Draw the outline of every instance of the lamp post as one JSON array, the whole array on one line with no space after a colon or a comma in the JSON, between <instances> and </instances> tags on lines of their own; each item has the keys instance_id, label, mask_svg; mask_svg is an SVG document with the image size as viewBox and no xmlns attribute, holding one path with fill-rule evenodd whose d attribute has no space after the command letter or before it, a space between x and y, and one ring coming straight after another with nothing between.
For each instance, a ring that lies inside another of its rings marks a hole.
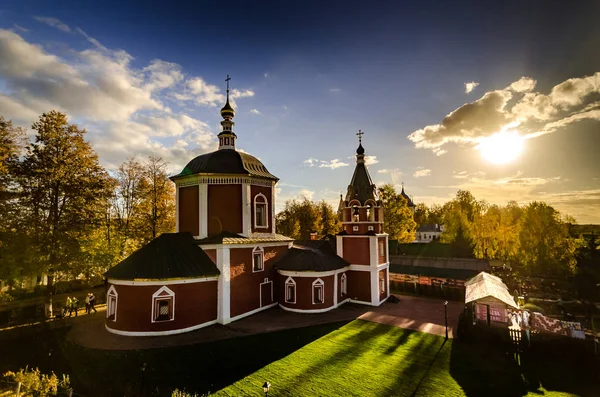
<instances>
[{"instance_id":1,"label":"lamp post","mask_svg":"<svg viewBox=\"0 0 600 397\"><path fill-rule=\"evenodd\" d=\"M263 385L263 390L265 394L265 397L269 396L268 395L268 393L270 389L271 384L269 382L265 382Z\"/></svg>"},{"instance_id":2,"label":"lamp post","mask_svg":"<svg viewBox=\"0 0 600 397\"><path fill-rule=\"evenodd\" d=\"M448 301L446 301L444 302L445 314L445 338L447 341L448 337L448 316L447 309Z\"/></svg>"}]
</instances>

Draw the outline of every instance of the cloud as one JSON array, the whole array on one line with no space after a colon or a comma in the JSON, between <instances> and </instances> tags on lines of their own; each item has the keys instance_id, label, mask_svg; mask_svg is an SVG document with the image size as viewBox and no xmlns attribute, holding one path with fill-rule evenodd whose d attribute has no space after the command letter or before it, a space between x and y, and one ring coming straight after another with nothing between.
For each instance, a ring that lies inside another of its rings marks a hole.
<instances>
[{"instance_id":1,"label":"cloud","mask_svg":"<svg viewBox=\"0 0 600 397\"><path fill-rule=\"evenodd\" d=\"M259 110L255 109L251 109L250 112L251 113L255 115L262 115L262 114Z\"/></svg>"},{"instance_id":2,"label":"cloud","mask_svg":"<svg viewBox=\"0 0 600 397\"><path fill-rule=\"evenodd\" d=\"M517 81L513 82L508 88L516 92L521 93L532 91L534 89L537 82L533 79L528 77L522 77Z\"/></svg>"},{"instance_id":3,"label":"cloud","mask_svg":"<svg viewBox=\"0 0 600 397\"><path fill-rule=\"evenodd\" d=\"M315 192L308 189L304 189L300 190L300 197L305 197L309 200L312 200Z\"/></svg>"},{"instance_id":4,"label":"cloud","mask_svg":"<svg viewBox=\"0 0 600 397\"><path fill-rule=\"evenodd\" d=\"M305 166L310 167L314 167L317 163L318 165L319 160L318 160L314 158L309 158L303 162Z\"/></svg>"},{"instance_id":5,"label":"cloud","mask_svg":"<svg viewBox=\"0 0 600 397\"><path fill-rule=\"evenodd\" d=\"M29 29L27 29L15 23L13 26L14 28L15 29L20 32L24 33L29 32Z\"/></svg>"},{"instance_id":6,"label":"cloud","mask_svg":"<svg viewBox=\"0 0 600 397\"><path fill-rule=\"evenodd\" d=\"M457 173L456 171L453 171L453 173L452 177L456 179L464 179L468 177L468 175L467 171L462 171Z\"/></svg>"},{"instance_id":7,"label":"cloud","mask_svg":"<svg viewBox=\"0 0 600 397\"><path fill-rule=\"evenodd\" d=\"M504 109L512 95L509 91L500 90L489 92L476 101L463 105L446 116L440 124L430 125L414 132L407 137L414 142L417 148L434 148L439 147L449 142L463 143L476 141L478 137L490 135L512 120L511 115Z\"/></svg>"},{"instance_id":8,"label":"cloud","mask_svg":"<svg viewBox=\"0 0 600 397\"><path fill-rule=\"evenodd\" d=\"M414 174L412 175L416 178L424 177L427 176L431 175L431 169L419 168L421 169L416 170Z\"/></svg>"},{"instance_id":9,"label":"cloud","mask_svg":"<svg viewBox=\"0 0 600 397\"><path fill-rule=\"evenodd\" d=\"M367 166L375 164L379 162L377 159L377 156L371 156L365 155L365 165L367 165Z\"/></svg>"},{"instance_id":10,"label":"cloud","mask_svg":"<svg viewBox=\"0 0 600 397\"><path fill-rule=\"evenodd\" d=\"M376 171L378 172L376 173L390 173L394 170L386 169L381 169Z\"/></svg>"},{"instance_id":11,"label":"cloud","mask_svg":"<svg viewBox=\"0 0 600 397\"><path fill-rule=\"evenodd\" d=\"M321 164L318 166L321 168L329 168L334 169L347 166L349 165L348 163L344 163L339 161L339 159L334 159L330 161L321 161Z\"/></svg>"},{"instance_id":12,"label":"cloud","mask_svg":"<svg viewBox=\"0 0 600 397\"><path fill-rule=\"evenodd\" d=\"M38 21L60 30L64 32L70 33L71 31L70 27L59 20L55 18L51 17L34 16L33 18Z\"/></svg>"},{"instance_id":13,"label":"cloud","mask_svg":"<svg viewBox=\"0 0 600 397\"><path fill-rule=\"evenodd\" d=\"M473 82L464 83L465 85L465 93L468 94L474 90L479 84L478 82L472 81Z\"/></svg>"},{"instance_id":14,"label":"cloud","mask_svg":"<svg viewBox=\"0 0 600 397\"><path fill-rule=\"evenodd\" d=\"M449 143L474 146L483 139L501 131L518 129L519 133L527 138L532 138L557 131L569 125L582 120L600 120L599 106L588 102L595 99L600 92L600 71L590 76L569 79L554 86L548 94L533 91L537 81L530 77L522 77L504 89L487 92L479 99L461 106L447 115L440 123L426 126L411 133L407 138L415 143L415 147L431 149L438 156L447 152L441 148Z\"/></svg>"},{"instance_id":15,"label":"cloud","mask_svg":"<svg viewBox=\"0 0 600 397\"><path fill-rule=\"evenodd\" d=\"M115 167L134 153L141 156L156 155L171 163L170 171L179 172L188 161L198 155L216 149L216 135L206 123L190 115L178 107L169 106L169 101L175 101L177 95L188 95L192 101L209 106L224 103L224 97L216 86L209 84L201 76L187 76L178 64L157 59L134 67L132 63L134 57L126 51L109 49L77 27L76 32L84 39L87 46L80 50L61 51L61 57L39 45L27 41L20 35L10 30L0 29L0 109L0 114L19 125L27 127L42 113L52 109L65 112L71 120L88 131L86 138L91 142L101 161L106 167ZM254 92L248 89L241 89L232 91L232 96L243 98L253 96Z\"/></svg>"},{"instance_id":16,"label":"cloud","mask_svg":"<svg viewBox=\"0 0 600 397\"><path fill-rule=\"evenodd\" d=\"M340 162L339 159L334 159L329 161L323 160L319 160L314 158L310 158L306 160L302 163L307 167L312 167L317 166L320 168L329 168L334 169L347 166L349 165L348 163Z\"/></svg>"},{"instance_id":17,"label":"cloud","mask_svg":"<svg viewBox=\"0 0 600 397\"><path fill-rule=\"evenodd\" d=\"M331 88L330 87L329 92L336 93L341 91L341 89L339 88Z\"/></svg>"}]
</instances>

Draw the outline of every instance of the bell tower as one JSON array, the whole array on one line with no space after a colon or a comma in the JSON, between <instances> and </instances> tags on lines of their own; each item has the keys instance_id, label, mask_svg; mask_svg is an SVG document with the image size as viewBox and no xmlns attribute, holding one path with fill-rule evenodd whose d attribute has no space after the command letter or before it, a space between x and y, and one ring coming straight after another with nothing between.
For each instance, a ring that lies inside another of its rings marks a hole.
<instances>
[{"instance_id":1,"label":"bell tower","mask_svg":"<svg viewBox=\"0 0 600 397\"><path fill-rule=\"evenodd\" d=\"M339 256L351 263L348 288L350 298L354 302L377 306L389 297L389 265L388 236L384 231L384 224L382 203L377 194L377 190L371 179L365 163L365 150L362 145L363 132L359 130L357 134L359 138L359 145L356 151L356 166L346 194L345 198L340 197L338 212L343 229L336 237L336 249Z\"/></svg>"},{"instance_id":2,"label":"bell tower","mask_svg":"<svg viewBox=\"0 0 600 397\"><path fill-rule=\"evenodd\" d=\"M231 79L228 74L226 80L227 85L226 96L226 103L220 112L220 113L223 118L223 122L221 120L222 132L218 134L219 142L219 150L226 149L231 149L235 150L235 141L237 138L236 134L233 131L233 127L235 124L232 120L235 115L235 111L229 102L229 82Z\"/></svg>"}]
</instances>

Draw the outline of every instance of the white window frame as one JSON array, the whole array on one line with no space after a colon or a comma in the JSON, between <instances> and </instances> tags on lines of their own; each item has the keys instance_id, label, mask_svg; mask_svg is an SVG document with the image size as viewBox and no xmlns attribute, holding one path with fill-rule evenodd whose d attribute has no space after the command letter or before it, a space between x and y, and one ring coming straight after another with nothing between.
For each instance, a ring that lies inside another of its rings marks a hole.
<instances>
[{"instance_id":1,"label":"white window frame","mask_svg":"<svg viewBox=\"0 0 600 397\"><path fill-rule=\"evenodd\" d=\"M265 266L264 265L264 249L261 247L255 247L252 252L252 272L254 273L264 271ZM257 270L256 271L255 262L255 256L257 253L260 254L261 268Z\"/></svg>"},{"instance_id":2,"label":"white window frame","mask_svg":"<svg viewBox=\"0 0 600 397\"><path fill-rule=\"evenodd\" d=\"M111 316L115 316L111 320L116 322L117 318L118 296L118 294L113 284L111 286L107 292L106 299L107 306L106 311L106 316L109 320ZM111 304L111 301L114 297L114 304Z\"/></svg>"},{"instance_id":3,"label":"white window frame","mask_svg":"<svg viewBox=\"0 0 600 397\"><path fill-rule=\"evenodd\" d=\"M385 256L385 245L384 241L379 241L379 256Z\"/></svg>"},{"instance_id":4,"label":"white window frame","mask_svg":"<svg viewBox=\"0 0 600 397\"><path fill-rule=\"evenodd\" d=\"M357 226L353 226L353 231L359 231L359 226L355 225Z\"/></svg>"},{"instance_id":5,"label":"white window frame","mask_svg":"<svg viewBox=\"0 0 600 397\"><path fill-rule=\"evenodd\" d=\"M311 291L312 293L312 301L313 305L316 304L324 304L325 302L325 286L323 281L319 278L313 282ZM317 289L321 289L321 295L322 301L320 302L315 302L315 290Z\"/></svg>"},{"instance_id":6,"label":"white window frame","mask_svg":"<svg viewBox=\"0 0 600 397\"><path fill-rule=\"evenodd\" d=\"M340 279L340 285L341 295L343 296L347 295L347 278L346 273L343 273Z\"/></svg>"},{"instance_id":7,"label":"white window frame","mask_svg":"<svg viewBox=\"0 0 600 397\"><path fill-rule=\"evenodd\" d=\"M368 231L373 231L374 229L374 227L372 226L368 226Z\"/></svg>"},{"instance_id":8,"label":"white window frame","mask_svg":"<svg viewBox=\"0 0 600 397\"><path fill-rule=\"evenodd\" d=\"M384 293L386 292L385 283L386 285L385 279L386 281L385 274L384 277L380 279L380 293Z\"/></svg>"},{"instance_id":9,"label":"white window frame","mask_svg":"<svg viewBox=\"0 0 600 397\"><path fill-rule=\"evenodd\" d=\"M268 229L269 227L268 205L268 201L267 197L263 194L262 193L258 193L258 194L254 196L253 204L254 212L254 228L259 228ZM265 224L263 225L258 225L257 222L258 217L257 216L257 204L264 205L265 211L264 210ZM257 203L257 198L261 198L264 200L259 203Z\"/></svg>"},{"instance_id":10,"label":"white window frame","mask_svg":"<svg viewBox=\"0 0 600 397\"><path fill-rule=\"evenodd\" d=\"M174 321L175 319L175 294L172 290L165 286L163 286L152 295L151 321L152 323ZM157 320L157 314L155 311L158 302L164 300L171 301L170 319L164 320ZM168 294L163 295L164 291Z\"/></svg>"},{"instance_id":11,"label":"white window frame","mask_svg":"<svg viewBox=\"0 0 600 397\"><path fill-rule=\"evenodd\" d=\"M285 292L284 290L285 296L285 301L286 303L295 304L296 302L296 296L297 292L296 287L296 283L293 279L292 277L288 277L285 282ZM288 286L292 286L293 288L293 300L288 298Z\"/></svg>"}]
</instances>

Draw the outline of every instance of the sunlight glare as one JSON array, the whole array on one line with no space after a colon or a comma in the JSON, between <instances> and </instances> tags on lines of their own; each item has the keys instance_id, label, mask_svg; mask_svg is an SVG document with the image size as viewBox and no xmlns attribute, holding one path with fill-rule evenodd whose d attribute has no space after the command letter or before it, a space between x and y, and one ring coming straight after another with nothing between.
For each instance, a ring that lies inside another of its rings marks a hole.
<instances>
[{"instance_id":1,"label":"sunlight glare","mask_svg":"<svg viewBox=\"0 0 600 397\"><path fill-rule=\"evenodd\" d=\"M482 139L476 147L476 149L480 151L482 157L486 160L494 164L506 164L515 160L522 152L524 144L524 140L517 131L503 131Z\"/></svg>"}]
</instances>

